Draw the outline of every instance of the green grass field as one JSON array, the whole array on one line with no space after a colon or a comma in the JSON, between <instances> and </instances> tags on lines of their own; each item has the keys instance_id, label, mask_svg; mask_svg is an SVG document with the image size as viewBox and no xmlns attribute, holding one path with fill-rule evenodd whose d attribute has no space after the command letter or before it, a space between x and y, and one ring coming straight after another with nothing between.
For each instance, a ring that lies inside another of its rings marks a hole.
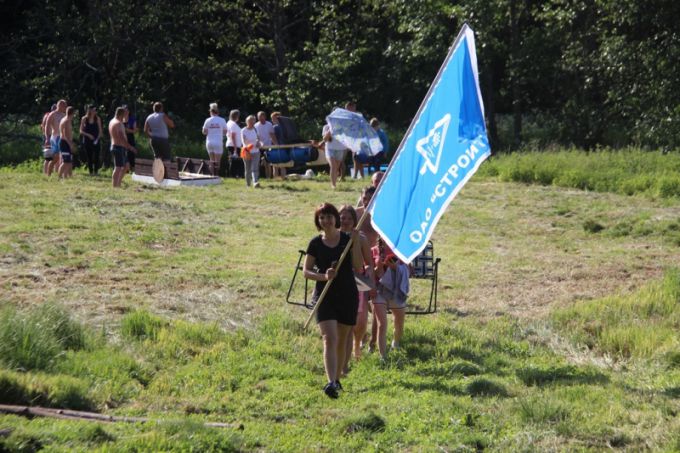
<instances>
[{"instance_id":1,"label":"green grass field","mask_svg":"<svg viewBox=\"0 0 680 453\"><path fill-rule=\"evenodd\" d=\"M0 173L0 404L29 404L151 418L157 422L142 424L106 424L0 415L0 449L11 451L518 451L679 451L680 443L680 199L647 191L634 196L504 181L487 163L449 208L433 237L436 254L442 258L438 314L407 319L403 349L392 351L384 365L370 353L353 366L340 399L332 401L320 392L324 383L320 338L316 328L302 329L308 311L284 303L298 253L315 233L311 212L321 202L354 203L363 183L348 181L332 192L327 180L287 182L264 181L261 190L247 189L242 181L226 180L219 187L159 189L124 182L124 190L113 191L106 176L91 178L77 171L72 181L43 178L33 162ZM209 421L242 425L244 429L203 427ZM413 303L424 304L426 288L417 283ZM561 167L582 165L564 156Z\"/></svg>"}]
</instances>

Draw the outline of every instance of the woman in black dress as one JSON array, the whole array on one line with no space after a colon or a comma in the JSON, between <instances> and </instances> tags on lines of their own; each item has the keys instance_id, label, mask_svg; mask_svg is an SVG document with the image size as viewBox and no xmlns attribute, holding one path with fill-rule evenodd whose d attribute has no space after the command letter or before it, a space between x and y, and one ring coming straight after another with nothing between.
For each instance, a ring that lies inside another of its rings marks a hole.
<instances>
[{"instance_id":1,"label":"woman in black dress","mask_svg":"<svg viewBox=\"0 0 680 453\"><path fill-rule=\"evenodd\" d=\"M87 163L88 170L90 175L97 175L99 168L100 138L102 134L102 123L101 119L98 115L96 106L92 105L86 105L86 114L81 118L80 129L79 131Z\"/></svg>"},{"instance_id":2,"label":"woman in black dress","mask_svg":"<svg viewBox=\"0 0 680 453\"><path fill-rule=\"evenodd\" d=\"M323 359L328 382L324 388L325 394L332 398L337 398L338 390L342 389L339 379L346 352L345 345L348 336L356 322L358 305L358 293L353 271L359 272L363 271L363 263L359 233L355 230L352 234L352 249L338 269L337 264L343 251L350 240L350 235L340 231L340 217L336 208L331 203L324 203L315 211L314 222L321 234L310 240L304 266L304 277L316 281L315 295L320 295L327 283L331 285L317 311L317 321L322 335L324 348Z\"/></svg>"}]
</instances>

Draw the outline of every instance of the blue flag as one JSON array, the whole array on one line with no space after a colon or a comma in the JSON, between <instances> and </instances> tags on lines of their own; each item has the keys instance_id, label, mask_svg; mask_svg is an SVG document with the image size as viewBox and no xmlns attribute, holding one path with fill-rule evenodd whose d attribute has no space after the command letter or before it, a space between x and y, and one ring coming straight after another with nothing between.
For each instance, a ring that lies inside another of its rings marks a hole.
<instances>
[{"instance_id":1,"label":"blue flag","mask_svg":"<svg viewBox=\"0 0 680 453\"><path fill-rule=\"evenodd\" d=\"M483 105L479 86L473 30L466 23L459 34L394 157L390 166L368 208L373 226L401 260L408 264L423 250L431 236L437 223L453 199L490 153L484 118Z\"/></svg>"},{"instance_id":2,"label":"blue flag","mask_svg":"<svg viewBox=\"0 0 680 453\"><path fill-rule=\"evenodd\" d=\"M378 135L377 131L375 131L361 114L353 112L341 108L337 108L325 118L330 127L333 139L338 141L353 152L372 156L378 154L382 149L382 144Z\"/></svg>"}]
</instances>

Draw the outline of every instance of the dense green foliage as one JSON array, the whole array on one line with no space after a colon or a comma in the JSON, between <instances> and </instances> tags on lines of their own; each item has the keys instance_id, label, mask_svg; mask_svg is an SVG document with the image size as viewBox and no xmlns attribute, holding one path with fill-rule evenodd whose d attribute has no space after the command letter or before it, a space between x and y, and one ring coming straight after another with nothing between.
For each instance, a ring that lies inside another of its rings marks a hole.
<instances>
[{"instance_id":1,"label":"dense green foliage","mask_svg":"<svg viewBox=\"0 0 680 453\"><path fill-rule=\"evenodd\" d=\"M401 131L410 121L461 25L467 21L476 30L481 82L493 148L497 150L529 144L557 143L589 148L600 144L608 146L677 147L680 137L680 72L676 66L680 58L680 3L668 0L641 1L481 0L388 0L278 0L217 2L204 0L136 2L117 0L70 1L52 0L43 2L13 0L0 5L0 22L7 37L0 46L3 64L0 70L1 112L29 115L33 122L60 96L81 107L88 101L103 106L110 117L115 106L127 101L140 116L148 112L152 101L161 99L187 129L197 130L210 101L219 101L224 109L238 108L246 112L277 109L296 117L306 131L315 131L330 108L353 97L366 115L375 115Z\"/></svg>"}]
</instances>

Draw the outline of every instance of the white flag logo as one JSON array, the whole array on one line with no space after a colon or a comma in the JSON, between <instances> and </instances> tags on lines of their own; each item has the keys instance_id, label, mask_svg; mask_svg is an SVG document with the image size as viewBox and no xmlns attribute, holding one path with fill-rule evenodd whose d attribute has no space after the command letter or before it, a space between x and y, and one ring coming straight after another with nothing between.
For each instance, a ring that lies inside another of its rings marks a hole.
<instances>
[{"instance_id":1,"label":"white flag logo","mask_svg":"<svg viewBox=\"0 0 680 453\"><path fill-rule=\"evenodd\" d=\"M451 116L448 112L443 118L439 120L429 132L427 136L419 140L416 144L416 150L425 158L425 163L419 172L422 176L428 168L435 175L437 172Z\"/></svg>"}]
</instances>

